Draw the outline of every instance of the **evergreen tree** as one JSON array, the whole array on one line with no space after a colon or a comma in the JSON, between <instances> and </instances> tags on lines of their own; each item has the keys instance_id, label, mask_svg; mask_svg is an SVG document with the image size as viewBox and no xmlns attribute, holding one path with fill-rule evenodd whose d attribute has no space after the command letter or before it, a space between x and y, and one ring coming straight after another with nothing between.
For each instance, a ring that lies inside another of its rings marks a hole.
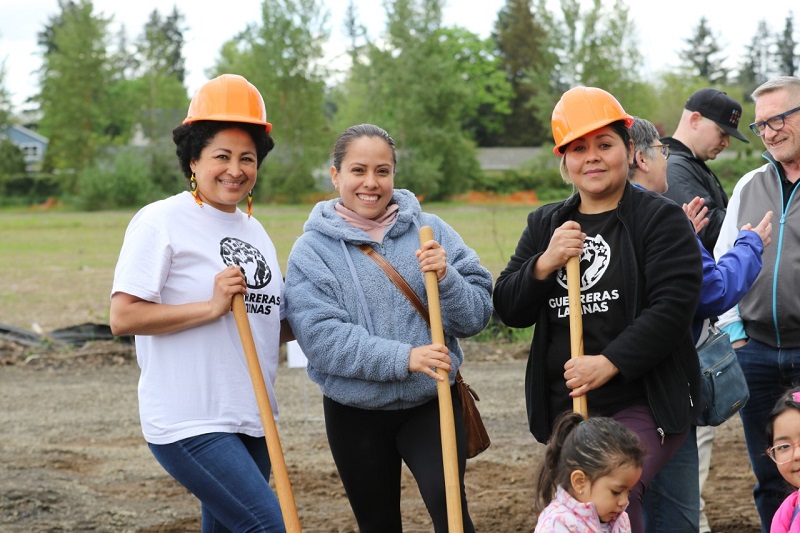
<instances>
[{"instance_id":1,"label":"evergreen tree","mask_svg":"<svg viewBox=\"0 0 800 533\"><path fill-rule=\"evenodd\" d=\"M722 66L726 58L720 55L722 50L708 24L707 17L702 17L690 38L685 40L687 46L682 55L686 62L684 66L690 74L701 78L707 81L709 85L719 85L724 84L729 74L729 70Z\"/></svg>"},{"instance_id":2,"label":"evergreen tree","mask_svg":"<svg viewBox=\"0 0 800 533\"><path fill-rule=\"evenodd\" d=\"M503 132L485 139L478 139L480 145L526 146L538 145L549 137L549 124L541 121L535 114L534 97L544 89L538 82L538 72L551 72L555 58L546 50L547 33L534 15L531 0L507 0L506 4L499 10L492 37L496 44L497 50L506 78L512 87L513 97L510 103L510 113L504 117Z\"/></svg>"},{"instance_id":3,"label":"evergreen tree","mask_svg":"<svg viewBox=\"0 0 800 533\"><path fill-rule=\"evenodd\" d=\"M769 35L769 29L766 20L761 20L758 24L757 30L749 45L746 46L744 59L739 71L738 79L738 83L742 89L743 93L749 96L755 88L767 80L770 76L770 64L772 56L769 43L771 39L766 39L765 36Z\"/></svg>"},{"instance_id":4,"label":"evergreen tree","mask_svg":"<svg viewBox=\"0 0 800 533\"><path fill-rule=\"evenodd\" d=\"M366 29L358 20L358 11L356 6L354 0L349 0L345 15L344 25L345 33L348 38L348 51L351 59L351 63L357 61L357 55L363 40L366 38Z\"/></svg>"},{"instance_id":5,"label":"evergreen tree","mask_svg":"<svg viewBox=\"0 0 800 533\"><path fill-rule=\"evenodd\" d=\"M0 62L0 132L2 132L10 123L12 111L12 105L10 95L5 85L6 73L6 59L2 59Z\"/></svg>"},{"instance_id":6,"label":"evergreen tree","mask_svg":"<svg viewBox=\"0 0 800 533\"><path fill-rule=\"evenodd\" d=\"M137 71L135 84L140 103L138 118L146 137L153 139L170 137L172 129L181 121L188 105L188 99L185 84L185 59L183 55L184 40L183 35L183 15L174 7L172 12L164 18L157 10L153 10L136 45Z\"/></svg>"},{"instance_id":7,"label":"evergreen tree","mask_svg":"<svg viewBox=\"0 0 800 533\"><path fill-rule=\"evenodd\" d=\"M776 74L784 76L795 76L798 71L798 57L795 51L797 47L797 43L794 38L793 15L790 11L786 18L783 32L776 38L775 61Z\"/></svg>"},{"instance_id":8,"label":"evergreen tree","mask_svg":"<svg viewBox=\"0 0 800 533\"><path fill-rule=\"evenodd\" d=\"M11 124L11 104L10 97L5 85L6 72L5 59L0 62L0 194L6 195L5 185L8 179L25 172L25 167L24 156L21 150L4 135L6 130Z\"/></svg>"}]
</instances>

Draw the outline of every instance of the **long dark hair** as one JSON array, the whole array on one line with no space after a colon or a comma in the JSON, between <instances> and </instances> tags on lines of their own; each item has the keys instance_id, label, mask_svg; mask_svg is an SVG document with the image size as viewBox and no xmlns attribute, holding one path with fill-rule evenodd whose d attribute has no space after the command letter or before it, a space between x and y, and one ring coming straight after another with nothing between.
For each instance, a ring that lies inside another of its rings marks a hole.
<instances>
[{"instance_id":1,"label":"long dark hair","mask_svg":"<svg viewBox=\"0 0 800 533\"><path fill-rule=\"evenodd\" d=\"M606 417L596 417L585 419L580 413L566 412L557 419L538 473L534 506L537 511L541 511L552 501L559 486L567 490L570 486L570 474L576 470L581 470L592 483L619 468L625 466L641 467L644 461L645 451L636 434L616 420Z\"/></svg>"}]
</instances>

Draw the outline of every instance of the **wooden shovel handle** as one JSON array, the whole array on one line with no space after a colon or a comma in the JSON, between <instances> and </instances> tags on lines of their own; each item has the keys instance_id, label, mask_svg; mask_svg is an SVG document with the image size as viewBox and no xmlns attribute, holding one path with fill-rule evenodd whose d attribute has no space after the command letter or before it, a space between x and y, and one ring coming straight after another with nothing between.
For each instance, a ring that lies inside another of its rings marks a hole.
<instances>
[{"instance_id":1,"label":"wooden shovel handle","mask_svg":"<svg viewBox=\"0 0 800 533\"><path fill-rule=\"evenodd\" d=\"M243 347L263 426L278 499L287 533L301 533L301 528L298 513L273 414L261 367L256 350L242 293L233 297L232 308Z\"/></svg>"},{"instance_id":2,"label":"wooden shovel handle","mask_svg":"<svg viewBox=\"0 0 800 533\"><path fill-rule=\"evenodd\" d=\"M461 503L461 494L452 399L449 378L449 374L444 370L440 368L436 372L446 379L437 382L437 388L440 416L440 425L447 506L448 526L450 533L463 533L463 521ZM428 304L432 342L441 344L445 344L441 314L437 275L432 270L424 274ZM429 226L420 227L420 245L434 238L433 229Z\"/></svg>"},{"instance_id":3,"label":"wooden shovel handle","mask_svg":"<svg viewBox=\"0 0 800 533\"><path fill-rule=\"evenodd\" d=\"M569 306L570 339L571 351L571 359L584 356L583 334L581 300L580 289L581 277L579 256L572 256L567 262L566 266ZM581 414L584 418L588 418L588 406L585 394L573 398L573 411Z\"/></svg>"}]
</instances>

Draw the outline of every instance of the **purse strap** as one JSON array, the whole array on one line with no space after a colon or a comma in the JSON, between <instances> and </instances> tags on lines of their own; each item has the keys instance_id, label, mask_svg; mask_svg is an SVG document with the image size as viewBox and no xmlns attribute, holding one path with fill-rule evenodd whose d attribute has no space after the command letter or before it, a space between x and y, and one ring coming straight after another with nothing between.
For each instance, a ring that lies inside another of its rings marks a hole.
<instances>
[{"instance_id":1,"label":"purse strap","mask_svg":"<svg viewBox=\"0 0 800 533\"><path fill-rule=\"evenodd\" d=\"M430 319L428 311L424 304L416 293L410 286L401 274L388 262L370 246L367 244L362 244L357 246L362 252L376 262L397 287L407 298L430 327Z\"/></svg>"},{"instance_id":2,"label":"purse strap","mask_svg":"<svg viewBox=\"0 0 800 533\"><path fill-rule=\"evenodd\" d=\"M390 279L407 298L415 308L425 321L429 328L431 324L428 310L417 294L410 286L402 275L387 261L370 246L367 244L362 244L357 246L362 252L378 264ZM464 380L458 369L455 378L455 382L466 388L468 393L472 395L475 400L480 400L477 394Z\"/></svg>"}]
</instances>

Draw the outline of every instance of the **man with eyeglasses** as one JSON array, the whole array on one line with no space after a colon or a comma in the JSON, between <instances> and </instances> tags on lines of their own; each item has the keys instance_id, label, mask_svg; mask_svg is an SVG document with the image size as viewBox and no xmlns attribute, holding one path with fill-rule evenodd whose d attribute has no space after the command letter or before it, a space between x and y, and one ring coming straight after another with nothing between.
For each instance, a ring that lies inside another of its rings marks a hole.
<instances>
[{"instance_id":1,"label":"man with eyeglasses","mask_svg":"<svg viewBox=\"0 0 800 533\"><path fill-rule=\"evenodd\" d=\"M703 248L698 234L698 242L701 248L703 264L703 282L692 328L693 339L698 346L708 337L709 319L735 305L751 286L761 268L761 253L770 240L772 228L770 212L756 227L746 226L739 233L735 247L717 262L708 250ZM700 517L701 487L699 458L696 430L702 431L706 429L693 426L686 440L650 483L644 497L645 530L649 533L697 532L701 528ZM628 178L634 186L664 194L669 186L666 173L669 148L658 139L658 133L654 125L642 117L635 117L629 129L634 146L634 161L629 170ZM708 222L702 211L702 204L699 200L690 202L684 208L696 231L702 228ZM709 531L707 520L704 531Z\"/></svg>"},{"instance_id":2,"label":"man with eyeglasses","mask_svg":"<svg viewBox=\"0 0 800 533\"><path fill-rule=\"evenodd\" d=\"M767 163L743 176L734 188L714 253L717 258L732 247L740 226L749 221L757 221L765 211L772 210L780 222L776 227L777 233L763 255L763 267L754 284L737 306L720 317L719 324L729 334L749 387L750 399L740 412L751 465L757 481L754 491L755 503L760 516L763 533L769 531L772 518L786 493L785 484L775 465L765 452L768 447L765 432L766 417L785 389L800 382L800 271L796 268L800 260L800 198L796 192L800 177L800 78L786 76L772 79L759 86L752 94L755 105L755 122L749 126L753 132L760 136L767 150L762 156Z\"/></svg>"},{"instance_id":3,"label":"man with eyeglasses","mask_svg":"<svg viewBox=\"0 0 800 533\"><path fill-rule=\"evenodd\" d=\"M709 252L713 250L726 212L728 197L718 178L707 165L705 161L713 160L729 146L731 135L744 143L750 143L738 129L742 108L739 103L724 92L711 88L704 88L695 92L687 99L678 125L672 137L665 137L660 140L670 146L671 153L667 165L667 175L668 191L663 195L681 205L688 204L696 197L702 198L707 209L707 224L698 234L703 245ZM709 472L714 438L716 432L714 427L698 427L696 433L697 452L699 459L699 533L709 533L710 529L704 510L702 491Z\"/></svg>"}]
</instances>

